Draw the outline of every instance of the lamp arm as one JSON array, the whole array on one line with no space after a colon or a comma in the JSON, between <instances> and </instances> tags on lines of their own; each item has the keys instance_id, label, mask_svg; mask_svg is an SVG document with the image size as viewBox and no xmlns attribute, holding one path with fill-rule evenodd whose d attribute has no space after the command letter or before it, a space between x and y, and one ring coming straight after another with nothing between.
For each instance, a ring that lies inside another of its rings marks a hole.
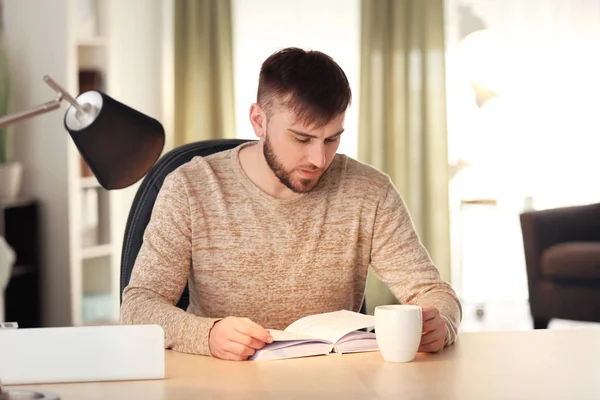
<instances>
[{"instance_id":1,"label":"lamp arm","mask_svg":"<svg viewBox=\"0 0 600 400\"><path fill-rule=\"evenodd\" d=\"M20 112L5 116L0 118L0 128L8 126L18 122L24 120L31 118L35 116L49 112L59 108L62 100L62 96L60 95L53 100L49 101L29 110Z\"/></svg>"},{"instance_id":2,"label":"lamp arm","mask_svg":"<svg viewBox=\"0 0 600 400\"><path fill-rule=\"evenodd\" d=\"M10 125L23 120L31 118L38 115L43 114L56 109L60 107L61 102L63 99L67 101L77 109L82 115L86 115L88 110L86 110L84 106L80 105L71 95L47 75L42 78L49 86L57 92L57 95L54 100L42 104L30 110L20 112L0 118L0 128Z\"/></svg>"}]
</instances>

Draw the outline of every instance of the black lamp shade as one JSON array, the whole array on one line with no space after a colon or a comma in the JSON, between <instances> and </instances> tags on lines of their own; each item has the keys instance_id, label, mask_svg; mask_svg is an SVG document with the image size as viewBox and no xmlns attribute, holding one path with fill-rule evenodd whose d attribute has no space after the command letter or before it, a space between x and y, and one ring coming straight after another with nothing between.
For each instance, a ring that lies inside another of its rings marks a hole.
<instances>
[{"instance_id":1,"label":"black lamp shade","mask_svg":"<svg viewBox=\"0 0 600 400\"><path fill-rule=\"evenodd\" d=\"M98 91L88 91L77 97L77 102L90 110L89 115L81 117L75 107L71 106L65 115L65 126L82 156L98 180L101 186L108 190L125 188L140 180L151 168L160 156L165 143L165 134L162 125L156 120L129 107Z\"/></svg>"}]
</instances>

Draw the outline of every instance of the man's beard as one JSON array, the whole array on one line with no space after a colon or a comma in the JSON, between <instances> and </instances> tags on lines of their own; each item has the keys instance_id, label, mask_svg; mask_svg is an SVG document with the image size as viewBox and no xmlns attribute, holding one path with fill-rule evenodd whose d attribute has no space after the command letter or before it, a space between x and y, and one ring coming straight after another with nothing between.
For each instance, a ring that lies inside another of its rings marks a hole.
<instances>
[{"instance_id":1,"label":"man's beard","mask_svg":"<svg viewBox=\"0 0 600 400\"><path fill-rule=\"evenodd\" d=\"M315 189L323 175L322 173L317 180L307 179L301 179L294 184L291 177L294 171L288 171L284 168L283 164L279 161L274 153L269 140L268 135L266 135L263 147L263 154L268 165L278 179L283 184L289 189L296 193L307 193ZM306 166L305 170L315 170L315 166Z\"/></svg>"}]
</instances>

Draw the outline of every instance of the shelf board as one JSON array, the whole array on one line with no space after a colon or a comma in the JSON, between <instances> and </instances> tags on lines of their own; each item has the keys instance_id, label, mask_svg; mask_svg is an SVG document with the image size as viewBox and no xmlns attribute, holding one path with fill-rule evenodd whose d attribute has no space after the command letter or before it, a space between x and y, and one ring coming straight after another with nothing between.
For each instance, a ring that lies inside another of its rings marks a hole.
<instances>
[{"instance_id":1,"label":"shelf board","mask_svg":"<svg viewBox=\"0 0 600 400\"><path fill-rule=\"evenodd\" d=\"M80 180L80 185L82 189L98 188L102 187L94 175L89 177L81 177Z\"/></svg>"},{"instance_id":2,"label":"shelf board","mask_svg":"<svg viewBox=\"0 0 600 400\"><path fill-rule=\"evenodd\" d=\"M35 267L32 265L15 265L11 270L11 277L15 277L35 272Z\"/></svg>"},{"instance_id":3,"label":"shelf board","mask_svg":"<svg viewBox=\"0 0 600 400\"><path fill-rule=\"evenodd\" d=\"M108 42L107 38L102 36L96 36L98 37L94 37L84 38L78 39L77 44L80 47L102 47L107 46Z\"/></svg>"},{"instance_id":4,"label":"shelf board","mask_svg":"<svg viewBox=\"0 0 600 400\"><path fill-rule=\"evenodd\" d=\"M112 255L113 246L110 244L103 244L94 246L86 247L82 248L82 259L89 259L101 257L108 256Z\"/></svg>"},{"instance_id":5,"label":"shelf board","mask_svg":"<svg viewBox=\"0 0 600 400\"><path fill-rule=\"evenodd\" d=\"M29 205L36 202L35 201L35 200L31 198L19 198L12 200L0 199L0 208L6 208L21 207Z\"/></svg>"}]
</instances>

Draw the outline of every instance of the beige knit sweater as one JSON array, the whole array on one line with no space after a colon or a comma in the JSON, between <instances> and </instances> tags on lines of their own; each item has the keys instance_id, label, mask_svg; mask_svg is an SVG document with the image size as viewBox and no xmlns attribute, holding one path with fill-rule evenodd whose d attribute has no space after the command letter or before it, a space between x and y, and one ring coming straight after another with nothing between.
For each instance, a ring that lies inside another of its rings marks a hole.
<instances>
[{"instance_id":1,"label":"beige knit sweater","mask_svg":"<svg viewBox=\"0 0 600 400\"><path fill-rule=\"evenodd\" d=\"M197 157L168 176L158 196L129 284L123 294L121 321L125 324L159 324L165 329L165 347L182 352L209 355L208 336L214 322L227 316L249 317L265 328L283 329L296 319L312 314L345 309L358 311L364 296L367 270L370 263L400 302L437 306L447 323L446 346L454 342L461 315L460 303L451 287L443 280L415 233L411 219L401 197L387 175L343 155L337 155L316 189L291 200L278 200L261 191L245 174L237 158L240 147L203 158ZM190 305L186 313L175 306L187 282L190 288Z\"/></svg>"}]
</instances>

